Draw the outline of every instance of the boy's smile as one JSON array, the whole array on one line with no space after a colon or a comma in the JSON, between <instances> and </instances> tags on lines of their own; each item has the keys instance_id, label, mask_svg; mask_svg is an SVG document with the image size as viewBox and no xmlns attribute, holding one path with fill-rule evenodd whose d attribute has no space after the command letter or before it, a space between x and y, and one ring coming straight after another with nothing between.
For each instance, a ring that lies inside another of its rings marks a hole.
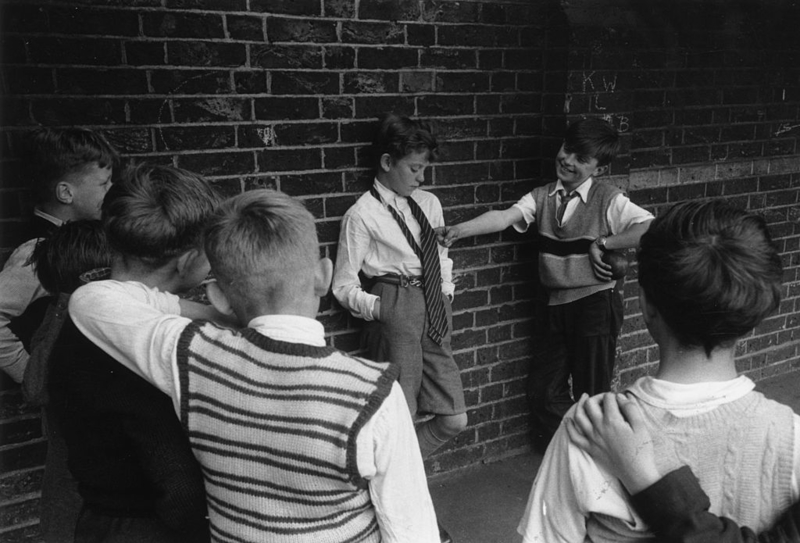
<instances>
[{"instance_id":1,"label":"boy's smile","mask_svg":"<svg viewBox=\"0 0 800 543\"><path fill-rule=\"evenodd\" d=\"M556 157L556 175L565 187L571 190L575 189L590 177L599 175L604 172L605 166L598 166L598 162L596 158L577 154L573 152L566 151L562 143Z\"/></svg>"}]
</instances>

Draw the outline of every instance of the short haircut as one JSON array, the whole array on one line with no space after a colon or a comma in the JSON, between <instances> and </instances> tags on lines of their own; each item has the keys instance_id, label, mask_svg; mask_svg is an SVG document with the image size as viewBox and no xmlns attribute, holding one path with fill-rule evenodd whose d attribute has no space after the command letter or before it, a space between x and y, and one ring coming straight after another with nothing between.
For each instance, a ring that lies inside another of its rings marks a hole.
<instances>
[{"instance_id":1,"label":"short haircut","mask_svg":"<svg viewBox=\"0 0 800 543\"><path fill-rule=\"evenodd\" d=\"M23 169L37 192L40 201L48 201L54 198L54 187L65 176L95 163L101 168L116 167L119 161L118 153L101 134L88 129L80 128L57 129L53 128L39 128L30 133L25 143L23 162Z\"/></svg>"},{"instance_id":2,"label":"short haircut","mask_svg":"<svg viewBox=\"0 0 800 543\"><path fill-rule=\"evenodd\" d=\"M376 134L372 143L371 153L372 167L378 170L381 156L386 153L395 161L402 159L410 153L427 151L429 161L434 162L438 156L438 144L430 125L425 121L389 113L380 118Z\"/></svg>"},{"instance_id":3,"label":"short haircut","mask_svg":"<svg viewBox=\"0 0 800 543\"><path fill-rule=\"evenodd\" d=\"M102 220L111 249L124 256L134 257L152 266L158 266L170 259L202 244L204 229L219 203L219 196L212 186L200 175L183 169L167 166L140 163L128 165L105 196L102 207Z\"/></svg>"},{"instance_id":4,"label":"short haircut","mask_svg":"<svg viewBox=\"0 0 800 543\"><path fill-rule=\"evenodd\" d=\"M582 157L597 159L599 167L610 164L619 152L621 147L618 131L608 122L599 118L587 118L573 122L566 131L564 139L564 149L569 153L574 153Z\"/></svg>"},{"instance_id":5,"label":"short haircut","mask_svg":"<svg viewBox=\"0 0 800 543\"><path fill-rule=\"evenodd\" d=\"M688 346L702 346L708 356L716 346L728 346L751 330L780 305L782 263L777 250L772 242L764 219L720 201L698 202L693 201L676 205L654 220L641 240L638 256L640 286L681 343Z\"/></svg>"},{"instance_id":6,"label":"short haircut","mask_svg":"<svg viewBox=\"0 0 800 543\"><path fill-rule=\"evenodd\" d=\"M251 313L256 311L260 302L265 299L277 300L303 293L299 291L313 275L319 258L319 248L314 218L301 202L281 192L268 189L258 189L233 197L222 203L206 232L205 247L212 271L221 289L225 292L234 308Z\"/></svg>"},{"instance_id":7,"label":"short haircut","mask_svg":"<svg viewBox=\"0 0 800 543\"><path fill-rule=\"evenodd\" d=\"M82 284L80 277L84 273L93 269L111 266L111 253L100 220L79 220L66 223L56 230L49 236L40 240L35 247L31 260L32 264L42 286L51 294L64 293L71 293Z\"/></svg>"}]
</instances>

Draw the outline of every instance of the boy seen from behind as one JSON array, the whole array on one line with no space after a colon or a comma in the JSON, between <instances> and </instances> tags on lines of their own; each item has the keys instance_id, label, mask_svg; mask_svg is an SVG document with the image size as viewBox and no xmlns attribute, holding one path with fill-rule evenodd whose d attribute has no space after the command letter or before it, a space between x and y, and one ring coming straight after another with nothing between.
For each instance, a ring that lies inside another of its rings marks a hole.
<instances>
[{"instance_id":1,"label":"boy seen from behind","mask_svg":"<svg viewBox=\"0 0 800 543\"><path fill-rule=\"evenodd\" d=\"M790 409L754 391L754 383L745 376L737 376L735 358L736 342L779 306L782 274L781 260L762 218L717 201L680 203L656 219L642 238L638 255L640 292L639 302L646 326L659 348L660 361L655 377L641 377L625 393L642 412L642 424L652 437L656 473L668 473L685 464L696 474L710 501L710 511L762 532L800 496L800 417ZM629 494L606 467L570 441L570 433L577 437L573 407L545 455L519 528L525 542L626 541L652 541L653 533L631 503Z\"/></svg>"},{"instance_id":2,"label":"boy seen from behind","mask_svg":"<svg viewBox=\"0 0 800 543\"><path fill-rule=\"evenodd\" d=\"M327 293L332 273L332 261L320 258L314 218L299 202L277 191L255 190L225 201L206 232L205 249L217 282L208 285L208 298L220 311L234 317L244 328L240 333L184 317L177 297L132 280L99 282L82 287L72 297L69 308L80 330L124 365L170 396L205 473L212 539L216 541L286 542L353 541L438 543L436 520L412 423L393 366L353 357L326 346L323 327L316 319L320 297Z\"/></svg>"},{"instance_id":3,"label":"boy seen from behind","mask_svg":"<svg viewBox=\"0 0 800 543\"><path fill-rule=\"evenodd\" d=\"M613 372L617 338L623 322L622 297L610 265L604 261L604 253L635 247L653 216L632 202L621 190L597 179L606 172L620 148L619 137L614 127L602 119L588 118L570 124L555 160L557 181L536 188L508 209L489 211L467 222L447 227L442 242L448 246L458 239L502 231L510 226L523 233L534 222L538 228L539 270L540 283L548 290L548 303L541 323L536 323L544 343L544 357L531 366L529 378L529 395L534 424L540 435L537 445L544 448L558 427L563 416L577 397L584 393L593 394L609 390Z\"/></svg>"},{"instance_id":4,"label":"boy seen from behind","mask_svg":"<svg viewBox=\"0 0 800 543\"><path fill-rule=\"evenodd\" d=\"M15 381L21 383L29 355L29 340L41 322L47 303L31 305L48 294L40 284L30 264L30 259L37 240L48 235L65 222L84 219L99 219L102 201L111 184L112 171L119 159L118 154L101 134L82 128L58 129L41 128L33 132L26 142L22 169L35 191L38 198L27 241L18 247L11 255L0 273L0 368Z\"/></svg>"}]
</instances>

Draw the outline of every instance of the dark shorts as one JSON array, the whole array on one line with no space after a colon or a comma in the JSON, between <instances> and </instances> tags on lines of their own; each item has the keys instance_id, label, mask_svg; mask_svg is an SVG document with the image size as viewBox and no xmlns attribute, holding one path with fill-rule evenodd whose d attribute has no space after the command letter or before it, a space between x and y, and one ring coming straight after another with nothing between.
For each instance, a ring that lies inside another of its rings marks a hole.
<instances>
[{"instance_id":1,"label":"dark shorts","mask_svg":"<svg viewBox=\"0 0 800 543\"><path fill-rule=\"evenodd\" d=\"M423 290L418 287L406 287L377 282L370 291L381 298L381 321L368 321L363 331L363 343L369 357L377 361L389 361L400 366L399 382L409 406L412 416L416 414L454 415L466 412L460 371L453 358L451 345L452 309L448 298L444 299L448 323L448 332L442 344L438 345L427 336L428 323Z\"/></svg>"}]
</instances>

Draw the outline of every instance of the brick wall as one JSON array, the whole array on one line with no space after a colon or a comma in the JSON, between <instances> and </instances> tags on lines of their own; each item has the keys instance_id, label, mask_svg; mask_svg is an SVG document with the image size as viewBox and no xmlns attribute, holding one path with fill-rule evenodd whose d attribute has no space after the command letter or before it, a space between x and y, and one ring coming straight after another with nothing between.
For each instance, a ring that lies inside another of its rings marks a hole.
<instances>
[{"instance_id":1,"label":"brick wall","mask_svg":"<svg viewBox=\"0 0 800 543\"><path fill-rule=\"evenodd\" d=\"M574 0L564 10L557 0L83 0L66 1L6 0L2 1L2 175L0 179L0 248L6 256L23 234L31 199L15 153L21 133L31 126L88 126L103 131L126 156L171 163L204 173L229 195L257 187L274 187L303 199L316 218L324 253L334 258L340 217L369 183L368 171L358 166L374 116L386 110L433 119L443 144L441 160L430 173L431 188L441 199L449 223L508 205L553 175L552 160L567 121L583 115L605 115L624 133L625 150L607 178L654 212L683 199L722 197L767 216L786 263L784 302L779 312L739 345L739 368L758 378L793 369L800 363L800 248L800 159L796 157L800 99L798 43L792 32L800 19L790 0L775 1L767 8L755 0L665 2L628 0ZM458 293L454 307L454 344L467 396L470 425L464 433L428 461L429 472L445 471L519 452L529 447L524 389L527 367L536 356L531 315L540 301L535 271L536 251L531 235L509 231L459 242L452 251ZM0 385L0 541L36 539L38 494L45 448L37 413L26 407L17 387L5 379ZM658 356L637 312L635 268L626 285L626 322L620 343L618 386L654 369ZM327 297L319 312L334 347L357 352L359 324Z\"/></svg>"}]
</instances>

